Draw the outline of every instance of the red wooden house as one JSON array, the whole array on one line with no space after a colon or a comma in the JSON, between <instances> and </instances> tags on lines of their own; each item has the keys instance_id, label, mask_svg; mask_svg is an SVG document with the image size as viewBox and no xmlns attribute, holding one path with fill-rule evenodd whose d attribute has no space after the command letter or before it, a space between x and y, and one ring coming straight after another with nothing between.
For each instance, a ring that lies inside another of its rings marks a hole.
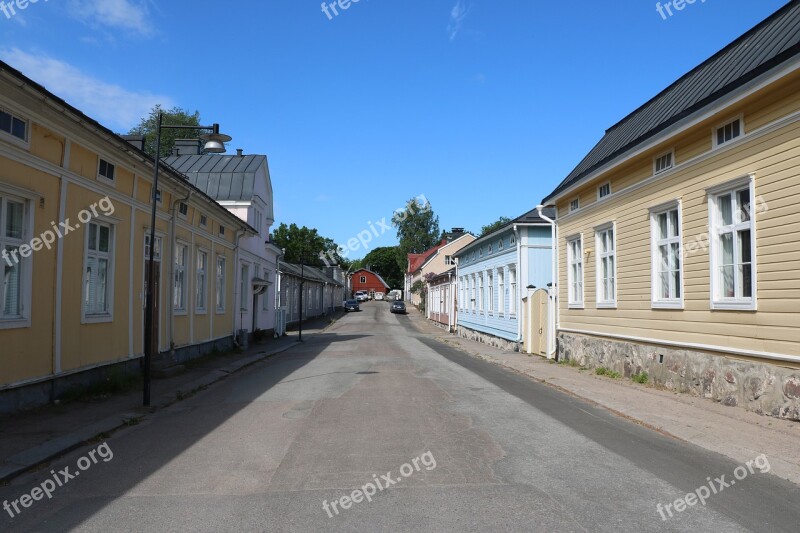
<instances>
[{"instance_id":1,"label":"red wooden house","mask_svg":"<svg viewBox=\"0 0 800 533\"><path fill-rule=\"evenodd\" d=\"M389 286L380 275L364 268L356 271L352 275L352 289L354 294L359 291L367 291L372 299L375 293L382 293L386 294L390 290Z\"/></svg>"}]
</instances>

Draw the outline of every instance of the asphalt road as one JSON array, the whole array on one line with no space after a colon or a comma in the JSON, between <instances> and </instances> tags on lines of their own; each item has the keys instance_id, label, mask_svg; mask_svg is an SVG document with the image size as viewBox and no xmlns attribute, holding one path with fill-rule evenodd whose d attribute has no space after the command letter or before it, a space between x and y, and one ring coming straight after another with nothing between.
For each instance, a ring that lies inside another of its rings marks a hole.
<instances>
[{"instance_id":1,"label":"asphalt road","mask_svg":"<svg viewBox=\"0 0 800 533\"><path fill-rule=\"evenodd\" d=\"M766 465L763 459L747 468L720 456L646 429L551 388L439 344L413 329L407 316L389 315L387 303L365 303L360 313L347 315L330 330L275 358L256 365L111 437L105 447L97 444L75 451L36 473L25 475L0 488L0 502L8 500L15 516L0 508L0 531L360 531L798 531L800 527L800 488L755 468ZM677 511L675 501L680 497L695 503ZM24 493L41 499L23 501Z\"/></svg>"}]
</instances>

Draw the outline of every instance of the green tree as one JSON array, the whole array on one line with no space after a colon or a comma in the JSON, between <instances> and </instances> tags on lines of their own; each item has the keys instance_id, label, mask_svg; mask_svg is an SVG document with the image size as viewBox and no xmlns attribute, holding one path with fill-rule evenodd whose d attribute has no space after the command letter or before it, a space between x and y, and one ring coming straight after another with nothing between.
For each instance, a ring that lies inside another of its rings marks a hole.
<instances>
[{"instance_id":1,"label":"green tree","mask_svg":"<svg viewBox=\"0 0 800 533\"><path fill-rule=\"evenodd\" d=\"M483 226L481 232L480 236L486 235L502 227L511 222L510 218L503 216L501 216L498 220L490 224Z\"/></svg>"},{"instance_id":2,"label":"green tree","mask_svg":"<svg viewBox=\"0 0 800 533\"><path fill-rule=\"evenodd\" d=\"M282 223L272 232L272 243L280 248L285 249L284 261L296 264L302 263L309 266L319 267L338 264L347 270L350 263L340 256L337 247L333 240L319 235L318 230L314 228L300 227L293 223L289 225Z\"/></svg>"},{"instance_id":3,"label":"green tree","mask_svg":"<svg viewBox=\"0 0 800 533\"><path fill-rule=\"evenodd\" d=\"M192 113L178 107L163 111L160 105L155 105L146 118L141 119L140 123L129 131L128 135L145 135L145 152L154 158L156 154L157 121L159 112L164 112L163 125L200 126L200 111ZM170 155L176 139L197 138L203 132L199 130L178 130L162 128L161 137L161 158Z\"/></svg>"},{"instance_id":4,"label":"green tree","mask_svg":"<svg viewBox=\"0 0 800 533\"><path fill-rule=\"evenodd\" d=\"M382 247L376 248L368 253L360 262L363 266L381 275L390 286L391 290L404 287L404 270L401 266L401 252L398 246L393 247Z\"/></svg>"},{"instance_id":5,"label":"green tree","mask_svg":"<svg viewBox=\"0 0 800 533\"><path fill-rule=\"evenodd\" d=\"M395 212L392 218L392 223L397 229L400 253L399 258L404 271L407 254L424 252L440 242L439 218L435 214L429 201L423 197L410 198L406 204L405 208Z\"/></svg>"}]
</instances>

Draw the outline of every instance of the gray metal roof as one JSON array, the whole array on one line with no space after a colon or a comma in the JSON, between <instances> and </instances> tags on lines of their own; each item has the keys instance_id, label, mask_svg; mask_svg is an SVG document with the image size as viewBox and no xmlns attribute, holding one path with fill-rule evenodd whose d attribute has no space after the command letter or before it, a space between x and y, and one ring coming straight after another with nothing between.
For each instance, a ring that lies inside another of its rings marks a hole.
<instances>
[{"instance_id":1,"label":"gray metal roof","mask_svg":"<svg viewBox=\"0 0 800 533\"><path fill-rule=\"evenodd\" d=\"M491 232L478 238L462 248L454 255L459 256L495 237L499 233L506 230L516 224L538 224L547 225L551 224L540 217L537 209L533 209ZM555 208L542 208L543 214L549 218L554 219L556 215Z\"/></svg>"},{"instance_id":2,"label":"gray metal roof","mask_svg":"<svg viewBox=\"0 0 800 533\"><path fill-rule=\"evenodd\" d=\"M330 284L342 287L344 285L333 278L328 276L317 268L306 265L302 266L298 264L293 264L280 261L279 264L279 271L284 274L300 278L302 273L302 279L306 281L311 281Z\"/></svg>"},{"instance_id":3,"label":"gray metal roof","mask_svg":"<svg viewBox=\"0 0 800 533\"><path fill-rule=\"evenodd\" d=\"M794 0L684 76L608 130L600 141L568 176L542 203L547 203L555 196L606 164L636 147L665 129L709 105L755 78L787 61L800 53L800 0Z\"/></svg>"},{"instance_id":4,"label":"gray metal roof","mask_svg":"<svg viewBox=\"0 0 800 533\"><path fill-rule=\"evenodd\" d=\"M219 155L180 155L163 158L164 163L187 176L192 184L210 196L218 201L251 201L255 193L255 182L257 173L260 167L266 163L266 156L262 155L225 156Z\"/></svg>"}]
</instances>

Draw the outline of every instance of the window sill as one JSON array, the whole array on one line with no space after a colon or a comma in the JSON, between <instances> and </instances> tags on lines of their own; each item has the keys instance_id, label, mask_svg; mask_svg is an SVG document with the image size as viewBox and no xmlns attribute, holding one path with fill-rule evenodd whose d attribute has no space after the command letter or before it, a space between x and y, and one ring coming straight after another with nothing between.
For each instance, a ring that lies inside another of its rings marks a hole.
<instances>
[{"instance_id":1,"label":"window sill","mask_svg":"<svg viewBox=\"0 0 800 533\"><path fill-rule=\"evenodd\" d=\"M116 188L116 181L108 178L104 176L98 174L97 177L97 181L104 184L108 185L108 186Z\"/></svg>"},{"instance_id":2,"label":"window sill","mask_svg":"<svg viewBox=\"0 0 800 533\"><path fill-rule=\"evenodd\" d=\"M30 141L23 140L4 131L0 133L0 139L16 146L25 150L30 150Z\"/></svg>"},{"instance_id":3,"label":"window sill","mask_svg":"<svg viewBox=\"0 0 800 533\"><path fill-rule=\"evenodd\" d=\"M741 302L729 302L711 301L711 310L730 311L756 311L757 309L756 300Z\"/></svg>"},{"instance_id":4,"label":"window sill","mask_svg":"<svg viewBox=\"0 0 800 533\"><path fill-rule=\"evenodd\" d=\"M675 302L667 301L651 301L651 308L655 310L684 310L684 301L673 301Z\"/></svg>"},{"instance_id":5,"label":"window sill","mask_svg":"<svg viewBox=\"0 0 800 533\"><path fill-rule=\"evenodd\" d=\"M219 309L219 308L215 310L216 315L224 315L226 314L226 310L224 309ZM282 308L285 310L286 310L286 308Z\"/></svg>"},{"instance_id":6,"label":"window sill","mask_svg":"<svg viewBox=\"0 0 800 533\"><path fill-rule=\"evenodd\" d=\"M173 311L173 315L176 316L187 316L187 314L188 314L186 309L174 309Z\"/></svg>"},{"instance_id":7,"label":"window sill","mask_svg":"<svg viewBox=\"0 0 800 533\"><path fill-rule=\"evenodd\" d=\"M16 318L0 319L0 330L11 329L16 329L27 328L31 327L31 322L29 319L20 317L21 318Z\"/></svg>"},{"instance_id":8,"label":"window sill","mask_svg":"<svg viewBox=\"0 0 800 533\"><path fill-rule=\"evenodd\" d=\"M194 313L196 315L207 315L208 313L206 309L196 309Z\"/></svg>"},{"instance_id":9,"label":"window sill","mask_svg":"<svg viewBox=\"0 0 800 533\"><path fill-rule=\"evenodd\" d=\"M568 305L568 309L572 309L581 310L585 309L585 305L582 303L569 303Z\"/></svg>"},{"instance_id":10,"label":"window sill","mask_svg":"<svg viewBox=\"0 0 800 533\"><path fill-rule=\"evenodd\" d=\"M617 303L615 302L599 302L597 303L596 304L596 308L599 309L617 309Z\"/></svg>"},{"instance_id":11,"label":"window sill","mask_svg":"<svg viewBox=\"0 0 800 533\"><path fill-rule=\"evenodd\" d=\"M101 315L85 315L82 320L82 324L90 324L109 323L113 323L113 315L109 314L103 314Z\"/></svg>"}]
</instances>

